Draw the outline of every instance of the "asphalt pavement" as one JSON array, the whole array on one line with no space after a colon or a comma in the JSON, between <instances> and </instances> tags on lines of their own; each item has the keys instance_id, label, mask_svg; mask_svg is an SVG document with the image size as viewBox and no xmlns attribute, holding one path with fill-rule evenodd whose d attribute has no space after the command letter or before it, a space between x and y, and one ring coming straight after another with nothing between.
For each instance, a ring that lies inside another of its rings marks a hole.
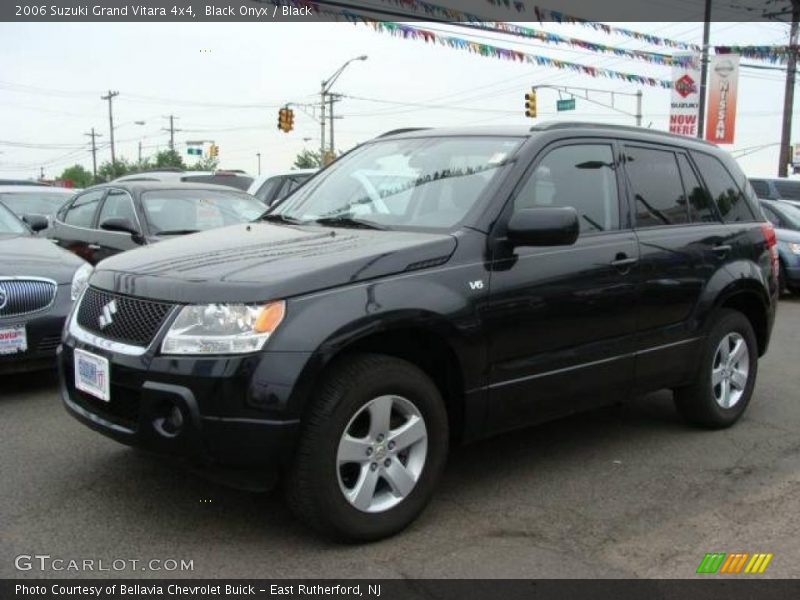
<instances>
[{"instance_id":1,"label":"asphalt pavement","mask_svg":"<svg viewBox=\"0 0 800 600\"><path fill-rule=\"evenodd\" d=\"M333 578L432 577L583 577L692 577L706 552L762 552L774 555L763 577L797 577L800 571L800 297L782 300L770 350L761 363L755 395L744 418L732 429L712 432L693 429L681 423L668 392L656 393L628 405L608 408L513 433L458 449L452 456L443 481L431 505L409 530L391 539L370 545L342 546L320 540L292 518L278 494L253 493L226 488L154 457L115 443L77 423L61 407L54 373L0 378L0 577L329 577ZM94 571L72 571L70 561L94 560ZM192 571L164 571L176 565L168 561L192 561ZM141 570L152 559L161 561L161 571ZM50 555L50 559L15 560L19 556ZM42 561L65 570L38 569ZM18 571L14 564L33 566L31 571Z\"/></svg>"}]
</instances>

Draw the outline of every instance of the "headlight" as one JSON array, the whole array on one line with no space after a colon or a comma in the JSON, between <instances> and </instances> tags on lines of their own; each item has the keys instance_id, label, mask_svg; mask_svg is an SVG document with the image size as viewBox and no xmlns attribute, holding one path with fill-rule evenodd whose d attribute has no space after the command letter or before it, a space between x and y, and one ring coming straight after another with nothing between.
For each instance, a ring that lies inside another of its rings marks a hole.
<instances>
[{"instance_id":1,"label":"headlight","mask_svg":"<svg viewBox=\"0 0 800 600\"><path fill-rule=\"evenodd\" d=\"M789 249L792 253L796 255L800 255L800 243L789 243L788 245Z\"/></svg>"},{"instance_id":2,"label":"headlight","mask_svg":"<svg viewBox=\"0 0 800 600\"><path fill-rule=\"evenodd\" d=\"M93 266L87 263L83 265L74 273L71 285L71 298L73 302L77 300L83 292L93 271Z\"/></svg>"},{"instance_id":3,"label":"headlight","mask_svg":"<svg viewBox=\"0 0 800 600\"><path fill-rule=\"evenodd\" d=\"M193 305L185 306L180 312L167 333L160 349L165 354L238 354L259 351L283 319L285 312L285 302L281 300L268 303L263 305L227 304Z\"/></svg>"}]
</instances>

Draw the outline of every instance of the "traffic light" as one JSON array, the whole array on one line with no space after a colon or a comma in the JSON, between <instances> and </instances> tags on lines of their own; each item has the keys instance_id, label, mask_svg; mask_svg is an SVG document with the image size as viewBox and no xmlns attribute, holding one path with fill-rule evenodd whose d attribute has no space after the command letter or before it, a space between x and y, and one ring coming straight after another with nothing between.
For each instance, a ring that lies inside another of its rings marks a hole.
<instances>
[{"instance_id":1,"label":"traffic light","mask_svg":"<svg viewBox=\"0 0 800 600\"><path fill-rule=\"evenodd\" d=\"M278 123L278 128L283 131L287 133L293 129L294 118L294 114L293 110L285 107L279 110Z\"/></svg>"},{"instance_id":2,"label":"traffic light","mask_svg":"<svg viewBox=\"0 0 800 600\"><path fill-rule=\"evenodd\" d=\"M217 157L219 153L219 147L215 144L212 143L209 148L209 156L213 158Z\"/></svg>"},{"instance_id":3,"label":"traffic light","mask_svg":"<svg viewBox=\"0 0 800 600\"><path fill-rule=\"evenodd\" d=\"M537 117L536 89L532 88L530 93L525 93L525 113L526 117L533 118Z\"/></svg>"}]
</instances>

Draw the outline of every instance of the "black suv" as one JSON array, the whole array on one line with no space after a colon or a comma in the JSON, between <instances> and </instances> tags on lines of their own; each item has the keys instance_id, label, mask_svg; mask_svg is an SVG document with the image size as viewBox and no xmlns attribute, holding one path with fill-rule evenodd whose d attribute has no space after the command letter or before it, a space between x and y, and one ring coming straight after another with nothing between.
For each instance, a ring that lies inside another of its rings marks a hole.
<instances>
[{"instance_id":1,"label":"black suv","mask_svg":"<svg viewBox=\"0 0 800 600\"><path fill-rule=\"evenodd\" d=\"M90 427L124 443L195 458L218 471L221 465L282 474L292 510L318 530L340 539L373 540L395 533L410 523L428 502L444 468L449 446L664 388L673 388L678 409L691 423L710 428L729 427L742 415L753 393L758 361L767 349L775 312L778 268L774 231L763 218L750 186L733 159L712 144L643 129L561 123L520 128L406 130L386 134L350 151L258 221L201 233L114 256L74 285L83 292L66 328L60 361L64 403L71 414Z\"/></svg>"}]
</instances>

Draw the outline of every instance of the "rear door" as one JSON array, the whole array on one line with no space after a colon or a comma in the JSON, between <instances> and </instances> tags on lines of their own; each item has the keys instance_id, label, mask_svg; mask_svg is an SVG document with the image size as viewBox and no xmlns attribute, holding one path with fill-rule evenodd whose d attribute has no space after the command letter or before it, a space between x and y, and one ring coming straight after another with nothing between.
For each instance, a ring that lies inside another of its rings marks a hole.
<instances>
[{"instance_id":1,"label":"rear door","mask_svg":"<svg viewBox=\"0 0 800 600\"><path fill-rule=\"evenodd\" d=\"M624 166L635 231L640 243L639 300L636 310L637 332L636 389L638 393L679 384L688 377L694 363L692 358L699 349L701 340L694 316L702 294L709 280L727 259L731 249L727 242L728 233L687 155L682 149L654 144L624 143Z\"/></svg>"},{"instance_id":2,"label":"rear door","mask_svg":"<svg viewBox=\"0 0 800 600\"><path fill-rule=\"evenodd\" d=\"M489 428L494 431L548 419L626 396L633 378L634 319L638 253L637 239L628 224L627 208L621 208L615 144L606 140L565 140L547 147L532 164L501 219L508 219L515 210L540 207L571 206L578 212L582 229L575 245L563 247L519 247L503 251L500 245L492 255L489 303L482 315L489 338Z\"/></svg>"},{"instance_id":3,"label":"rear door","mask_svg":"<svg viewBox=\"0 0 800 600\"><path fill-rule=\"evenodd\" d=\"M98 230L96 247L92 249L92 258L91 262L96 263L112 255L140 246L144 241L142 225L136 211L133 198L127 191L120 189L110 189L107 194L101 207L97 221ZM107 231L102 228L103 222L110 218L117 218L126 219L138 229L138 235L133 235L125 232Z\"/></svg>"},{"instance_id":4,"label":"rear door","mask_svg":"<svg viewBox=\"0 0 800 600\"><path fill-rule=\"evenodd\" d=\"M99 246L98 232L96 228L96 220L99 207L106 193L106 188L97 190L91 190L78 195L66 207L61 209L54 221L50 237L57 240L58 244L89 262L93 262L92 257L95 251Z\"/></svg>"}]
</instances>

